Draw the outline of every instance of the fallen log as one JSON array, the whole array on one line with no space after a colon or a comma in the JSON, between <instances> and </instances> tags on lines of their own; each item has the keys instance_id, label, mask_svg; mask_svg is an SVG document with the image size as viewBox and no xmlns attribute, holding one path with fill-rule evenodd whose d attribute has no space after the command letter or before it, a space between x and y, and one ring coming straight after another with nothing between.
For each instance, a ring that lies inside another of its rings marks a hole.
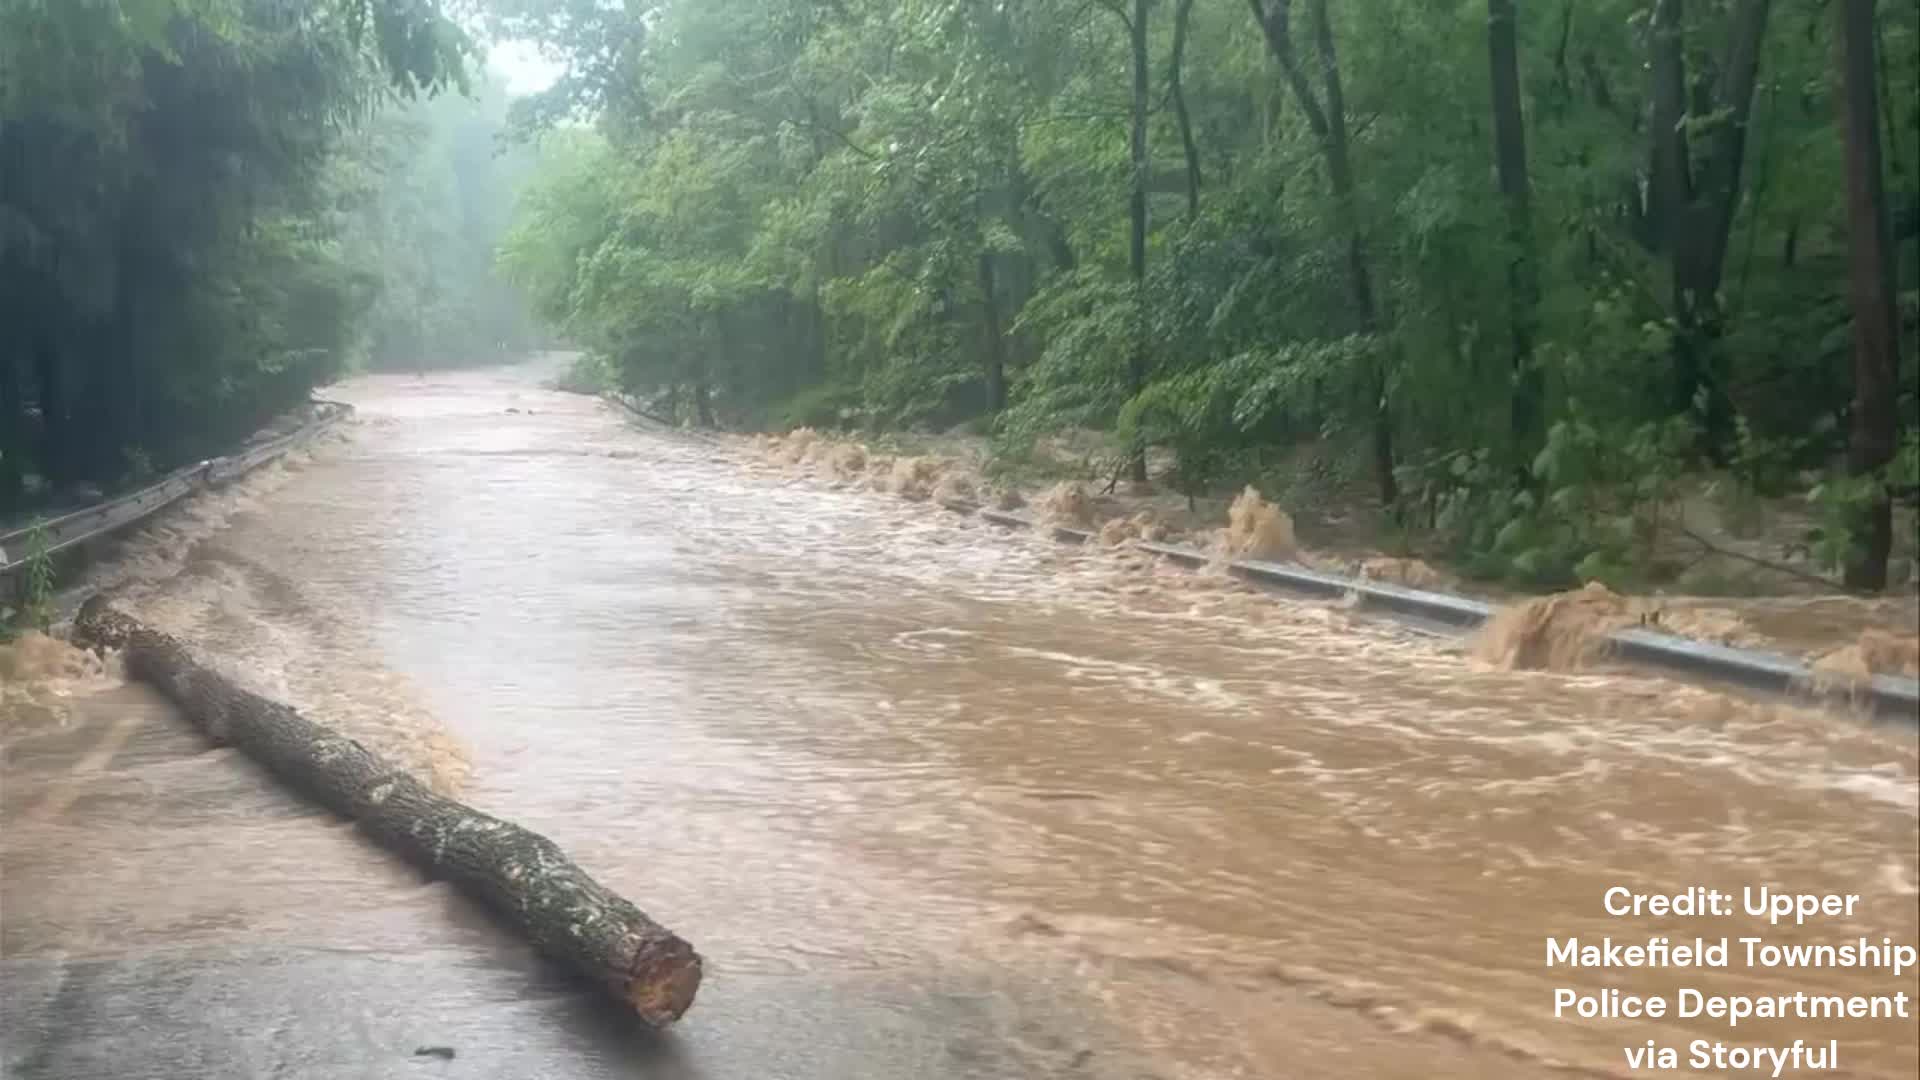
<instances>
[{"instance_id":1,"label":"fallen log","mask_svg":"<svg viewBox=\"0 0 1920 1080\"><path fill-rule=\"evenodd\" d=\"M702 977L702 959L687 942L652 920L635 905L595 882L549 839L434 792L407 773L359 744L281 704L250 692L195 660L182 642L138 622L95 595L80 607L72 638L83 646L121 649L129 675L154 685L215 742L234 745L300 792L354 822L371 837L436 876L455 884L500 914L548 956L601 985L655 1028L676 1021L691 1006Z\"/></svg>"}]
</instances>

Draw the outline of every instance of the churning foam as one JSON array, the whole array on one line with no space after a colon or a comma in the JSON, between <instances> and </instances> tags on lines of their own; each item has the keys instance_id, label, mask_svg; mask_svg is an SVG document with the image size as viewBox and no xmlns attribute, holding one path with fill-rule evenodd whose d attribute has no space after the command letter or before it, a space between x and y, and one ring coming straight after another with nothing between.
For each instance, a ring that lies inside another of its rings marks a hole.
<instances>
[{"instance_id":1,"label":"churning foam","mask_svg":"<svg viewBox=\"0 0 1920 1080\"><path fill-rule=\"evenodd\" d=\"M1817 674L1839 680L1864 680L1878 674L1920 677L1920 636L1904 635L1881 629L1869 629L1862 632L1855 641L1821 656L1813 665Z\"/></svg>"},{"instance_id":2,"label":"churning foam","mask_svg":"<svg viewBox=\"0 0 1920 1080\"><path fill-rule=\"evenodd\" d=\"M1578 590L1536 598L1499 610L1475 636L1474 655L1501 668L1567 670L1580 666L1594 657L1610 632L1632 620L1627 600L1595 581Z\"/></svg>"},{"instance_id":3,"label":"churning foam","mask_svg":"<svg viewBox=\"0 0 1920 1080\"><path fill-rule=\"evenodd\" d=\"M1034 504L1037 520L1044 524L1084 529L1091 526L1093 518L1092 502L1083 486L1076 482L1063 481L1053 485L1043 492Z\"/></svg>"},{"instance_id":4,"label":"churning foam","mask_svg":"<svg viewBox=\"0 0 1920 1080\"><path fill-rule=\"evenodd\" d=\"M1292 558L1299 550L1292 519L1280 508L1266 501L1257 489L1248 485L1229 507L1227 528L1220 534L1216 552L1226 560L1237 559L1275 560Z\"/></svg>"},{"instance_id":5,"label":"churning foam","mask_svg":"<svg viewBox=\"0 0 1920 1080\"><path fill-rule=\"evenodd\" d=\"M9 729L36 717L46 722L63 723L69 715L70 700L112 689L124 683L124 673L117 654L98 655L36 631L29 631L0 645L0 721Z\"/></svg>"}]
</instances>

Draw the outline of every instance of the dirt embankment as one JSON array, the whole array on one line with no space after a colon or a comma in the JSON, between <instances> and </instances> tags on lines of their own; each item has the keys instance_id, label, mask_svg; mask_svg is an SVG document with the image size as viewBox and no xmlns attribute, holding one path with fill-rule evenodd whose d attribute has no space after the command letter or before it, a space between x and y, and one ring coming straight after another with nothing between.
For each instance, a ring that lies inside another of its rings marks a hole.
<instances>
[{"instance_id":1,"label":"dirt embankment","mask_svg":"<svg viewBox=\"0 0 1920 1080\"><path fill-rule=\"evenodd\" d=\"M1195 500L1154 490L1115 485L1108 491L1071 477L1021 480L991 475L984 440L955 436L918 439L883 447L803 427L783 436L761 435L751 441L756 455L839 488L859 488L915 500L1023 511L1040 523L1088 531L1105 548L1128 548L1138 541L1177 543L1208 551L1218 565L1237 558L1296 562L1322 572L1469 595L1505 606L1475 640L1479 659L1503 667L1572 669L1593 660L1608 632L1636 625L1700 641L1772 651L1804 659L1820 674L1840 681L1880 674L1920 677L1920 601L1910 594L1872 598L1820 595L1803 587L1790 594L1763 597L1623 596L1595 582L1571 592L1531 597L1470 584L1416 557L1390 553L1366 543L1367 530L1319 521L1309 535L1286 510L1249 485L1229 500ZM1072 447L1056 447L1056 462L1071 471Z\"/></svg>"}]
</instances>

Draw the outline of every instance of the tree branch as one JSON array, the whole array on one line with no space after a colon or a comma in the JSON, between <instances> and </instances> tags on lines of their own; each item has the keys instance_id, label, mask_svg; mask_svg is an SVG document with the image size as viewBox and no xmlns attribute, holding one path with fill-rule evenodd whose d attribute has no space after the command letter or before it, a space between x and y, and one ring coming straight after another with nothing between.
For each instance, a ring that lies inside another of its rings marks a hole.
<instances>
[{"instance_id":1,"label":"tree branch","mask_svg":"<svg viewBox=\"0 0 1920 1080\"><path fill-rule=\"evenodd\" d=\"M1298 61L1290 37L1290 16L1291 0L1274 0L1270 11L1263 0L1248 0L1249 6L1268 43L1269 49L1278 62L1316 137L1325 139L1329 132L1328 117Z\"/></svg>"},{"instance_id":2,"label":"tree branch","mask_svg":"<svg viewBox=\"0 0 1920 1080\"><path fill-rule=\"evenodd\" d=\"M1696 192L1707 201L1709 250L1720 251L1722 259L1740 194L1740 180L1762 45L1768 20L1770 0L1740 0L1729 36L1727 53L1714 94L1714 108L1726 114L1712 134L1707 159L1700 171Z\"/></svg>"},{"instance_id":3,"label":"tree branch","mask_svg":"<svg viewBox=\"0 0 1920 1080\"><path fill-rule=\"evenodd\" d=\"M1202 183L1201 167L1182 81L1182 64L1188 36L1188 27L1194 0L1179 0L1174 19L1174 34L1169 65L1169 93L1174 109L1182 144L1186 169L1189 218L1197 218L1199 213L1199 194Z\"/></svg>"},{"instance_id":4,"label":"tree branch","mask_svg":"<svg viewBox=\"0 0 1920 1080\"><path fill-rule=\"evenodd\" d=\"M833 125L822 122L810 115L802 120L796 120L814 131L824 133L832 136L838 141L865 159L871 161L881 161L881 156L853 141L850 136Z\"/></svg>"},{"instance_id":5,"label":"tree branch","mask_svg":"<svg viewBox=\"0 0 1920 1080\"><path fill-rule=\"evenodd\" d=\"M1678 531L1698 544L1710 554L1730 557L1759 567L1823 586L1828 589L1847 591L1844 586L1826 577L1785 564L1775 562L1719 545L1682 524L1676 522L1674 526Z\"/></svg>"},{"instance_id":6,"label":"tree branch","mask_svg":"<svg viewBox=\"0 0 1920 1080\"><path fill-rule=\"evenodd\" d=\"M1572 81L1568 61L1568 52L1574 17L1574 0L1566 0L1563 6L1560 30L1553 56L1553 61L1558 87L1563 97L1570 100L1572 96Z\"/></svg>"}]
</instances>

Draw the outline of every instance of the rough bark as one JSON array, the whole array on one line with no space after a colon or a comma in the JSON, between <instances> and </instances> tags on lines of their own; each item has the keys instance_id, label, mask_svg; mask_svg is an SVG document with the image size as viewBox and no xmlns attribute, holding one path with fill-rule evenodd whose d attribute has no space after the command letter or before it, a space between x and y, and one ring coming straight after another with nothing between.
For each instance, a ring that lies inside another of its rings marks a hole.
<instances>
[{"instance_id":1,"label":"rough bark","mask_svg":"<svg viewBox=\"0 0 1920 1080\"><path fill-rule=\"evenodd\" d=\"M1672 301L1677 328L1673 344L1675 407L1682 411L1699 411L1707 454L1720 457L1732 439L1733 417L1718 341L1721 333L1720 291L1731 228L1739 204L1746 138L1771 0L1738 0L1730 19L1725 55L1711 73L1702 73L1689 84L1685 60L1683 0L1657 0L1652 13L1649 68L1652 78L1649 145L1648 237L1654 249L1667 253L1670 265ZM1707 138L1705 151L1696 166L1687 134L1689 102L1700 116L1725 111Z\"/></svg>"},{"instance_id":2,"label":"rough bark","mask_svg":"<svg viewBox=\"0 0 1920 1080\"><path fill-rule=\"evenodd\" d=\"M1849 473L1857 477L1875 477L1872 500L1856 522L1862 535L1845 569L1845 584L1858 589L1884 589L1891 542L1891 500L1879 473L1894 456L1897 431L1895 401L1898 391L1899 343L1879 129L1874 0L1842 0L1836 7L1840 126L1843 130L1849 234L1849 294L1853 319L1853 396L1848 458Z\"/></svg>"},{"instance_id":3,"label":"rough bark","mask_svg":"<svg viewBox=\"0 0 1920 1080\"><path fill-rule=\"evenodd\" d=\"M1508 281L1512 376L1510 431L1517 461L1523 468L1531 462L1541 442L1542 377L1532 361L1534 329L1538 289L1518 55L1514 0L1487 0L1491 93L1497 177L1508 217Z\"/></svg>"},{"instance_id":4,"label":"rough bark","mask_svg":"<svg viewBox=\"0 0 1920 1080\"><path fill-rule=\"evenodd\" d=\"M183 644L128 617L96 595L82 607L74 625L75 640L88 647L121 649L129 674L155 686L215 742L234 745L304 795L354 822L373 839L488 905L550 957L599 984L653 1027L672 1023L691 1006L702 977L702 960L689 944L592 879L549 839L440 795L361 745L285 706L245 690L195 660Z\"/></svg>"}]
</instances>

